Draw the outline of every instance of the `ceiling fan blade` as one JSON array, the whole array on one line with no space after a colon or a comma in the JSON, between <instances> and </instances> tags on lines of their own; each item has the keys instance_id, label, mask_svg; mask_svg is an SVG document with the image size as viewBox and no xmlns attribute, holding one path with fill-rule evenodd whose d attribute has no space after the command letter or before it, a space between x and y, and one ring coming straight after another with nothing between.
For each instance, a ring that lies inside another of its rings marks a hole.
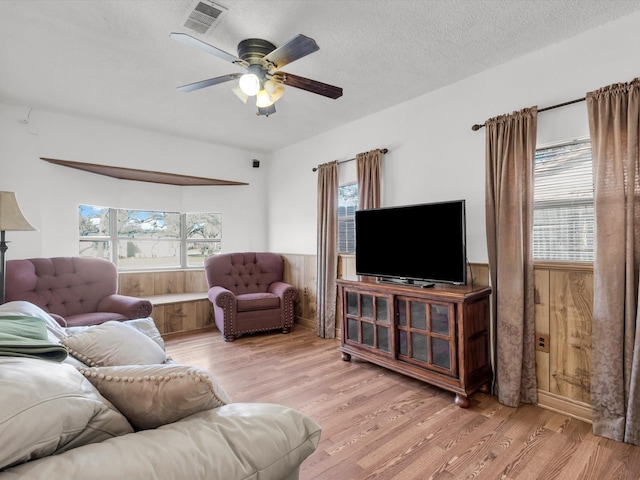
<instances>
[{"instance_id":1,"label":"ceiling fan blade","mask_svg":"<svg viewBox=\"0 0 640 480\"><path fill-rule=\"evenodd\" d=\"M244 67L248 67L248 63L234 55L231 54L191 36L183 33L171 33L170 37L179 41L187 45L195 47L201 50L218 57L224 60Z\"/></svg>"},{"instance_id":2,"label":"ceiling fan blade","mask_svg":"<svg viewBox=\"0 0 640 480\"><path fill-rule=\"evenodd\" d=\"M290 40L285 44L266 55L262 60L271 69L278 69L315 51L319 50L319 47L313 38L300 34Z\"/></svg>"},{"instance_id":3,"label":"ceiling fan blade","mask_svg":"<svg viewBox=\"0 0 640 480\"><path fill-rule=\"evenodd\" d=\"M273 75L274 80L285 85L294 87L331 98L336 99L342 96L343 92L342 88L334 86L299 76L280 71Z\"/></svg>"},{"instance_id":4,"label":"ceiling fan blade","mask_svg":"<svg viewBox=\"0 0 640 480\"><path fill-rule=\"evenodd\" d=\"M243 74L235 73L209 79L177 87L177 90L184 92L188 92L215 85L236 79L242 76Z\"/></svg>"}]
</instances>

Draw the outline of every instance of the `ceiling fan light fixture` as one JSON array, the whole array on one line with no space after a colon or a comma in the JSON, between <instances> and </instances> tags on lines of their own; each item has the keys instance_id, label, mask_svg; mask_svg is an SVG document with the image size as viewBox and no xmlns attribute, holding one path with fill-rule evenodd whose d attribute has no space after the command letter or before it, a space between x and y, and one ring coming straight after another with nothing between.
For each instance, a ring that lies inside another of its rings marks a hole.
<instances>
[{"instance_id":1,"label":"ceiling fan light fixture","mask_svg":"<svg viewBox=\"0 0 640 480\"><path fill-rule=\"evenodd\" d=\"M233 93L244 103L246 104L248 99L248 95L247 95L241 90L239 85L236 85L236 86L232 88Z\"/></svg>"},{"instance_id":2,"label":"ceiling fan light fixture","mask_svg":"<svg viewBox=\"0 0 640 480\"><path fill-rule=\"evenodd\" d=\"M274 102L270 97L268 93L264 88L257 93L256 102L256 106L260 108L264 108L273 105Z\"/></svg>"},{"instance_id":3,"label":"ceiling fan light fixture","mask_svg":"<svg viewBox=\"0 0 640 480\"><path fill-rule=\"evenodd\" d=\"M270 79L264 82L264 88L269 96L272 102L274 103L281 98L284 92L284 86Z\"/></svg>"},{"instance_id":4,"label":"ceiling fan light fixture","mask_svg":"<svg viewBox=\"0 0 640 480\"><path fill-rule=\"evenodd\" d=\"M241 76L239 80L239 88L245 95L250 96L254 96L259 92L260 88L260 83L259 79L254 73L248 73Z\"/></svg>"}]
</instances>

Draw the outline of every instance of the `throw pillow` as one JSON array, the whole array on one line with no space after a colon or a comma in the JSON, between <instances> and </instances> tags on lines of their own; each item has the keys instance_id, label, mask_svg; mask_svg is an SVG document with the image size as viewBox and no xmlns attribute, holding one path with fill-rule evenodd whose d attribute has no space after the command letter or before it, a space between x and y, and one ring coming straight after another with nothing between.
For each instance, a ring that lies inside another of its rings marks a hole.
<instances>
[{"instance_id":1,"label":"throw pillow","mask_svg":"<svg viewBox=\"0 0 640 480\"><path fill-rule=\"evenodd\" d=\"M0 471L6 467L65 451L85 444L98 442L134 431L124 416L102 397L89 381L70 365L35 358L15 357L0 357Z\"/></svg>"},{"instance_id":2,"label":"throw pillow","mask_svg":"<svg viewBox=\"0 0 640 480\"><path fill-rule=\"evenodd\" d=\"M171 423L197 412L218 407L230 403L228 396L207 370L192 366L176 365L130 365L126 366L79 368L80 372L126 417L136 430L152 429L165 424Z\"/></svg>"},{"instance_id":3,"label":"throw pillow","mask_svg":"<svg viewBox=\"0 0 640 480\"><path fill-rule=\"evenodd\" d=\"M148 365L165 363L166 353L159 345L143 333L132 327L117 321L109 321L87 329L69 336L60 340L68 349L70 354L88 366Z\"/></svg>"}]
</instances>

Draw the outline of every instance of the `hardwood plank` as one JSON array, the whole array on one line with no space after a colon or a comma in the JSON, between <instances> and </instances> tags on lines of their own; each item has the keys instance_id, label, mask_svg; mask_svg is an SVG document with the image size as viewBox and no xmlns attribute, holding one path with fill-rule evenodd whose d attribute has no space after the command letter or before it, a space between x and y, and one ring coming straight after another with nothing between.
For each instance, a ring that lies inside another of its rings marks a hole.
<instances>
[{"instance_id":1,"label":"hardwood plank","mask_svg":"<svg viewBox=\"0 0 640 480\"><path fill-rule=\"evenodd\" d=\"M319 447L301 466L300 480L404 480L515 479L604 480L640 478L640 448L595 436L591 432L591 425L572 417L531 405L512 408L499 404L495 396L479 393L471 396L469 409L461 409L453 404L454 394L355 358L350 362L342 362L337 339L320 339L310 330L297 325L289 335L278 332L243 336L232 342L225 342L217 330L172 335L166 341L168 353L176 362L197 365L210 370L234 401L280 403L302 411L319 423L323 429Z\"/></svg>"}]
</instances>

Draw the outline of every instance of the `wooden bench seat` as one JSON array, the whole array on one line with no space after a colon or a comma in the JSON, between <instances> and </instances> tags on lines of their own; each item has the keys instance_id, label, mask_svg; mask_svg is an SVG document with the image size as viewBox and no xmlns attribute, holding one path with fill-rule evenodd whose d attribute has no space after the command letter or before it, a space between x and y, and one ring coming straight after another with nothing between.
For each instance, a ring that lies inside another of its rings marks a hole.
<instances>
[{"instance_id":1,"label":"wooden bench seat","mask_svg":"<svg viewBox=\"0 0 640 480\"><path fill-rule=\"evenodd\" d=\"M165 271L141 272L119 272L119 293L142 298L150 300L154 307L151 315L158 329L163 336L170 334L203 329L213 328L214 324L212 306L207 296L208 285L203 270L169 270Z\"/></svg>"}]
</instances>

